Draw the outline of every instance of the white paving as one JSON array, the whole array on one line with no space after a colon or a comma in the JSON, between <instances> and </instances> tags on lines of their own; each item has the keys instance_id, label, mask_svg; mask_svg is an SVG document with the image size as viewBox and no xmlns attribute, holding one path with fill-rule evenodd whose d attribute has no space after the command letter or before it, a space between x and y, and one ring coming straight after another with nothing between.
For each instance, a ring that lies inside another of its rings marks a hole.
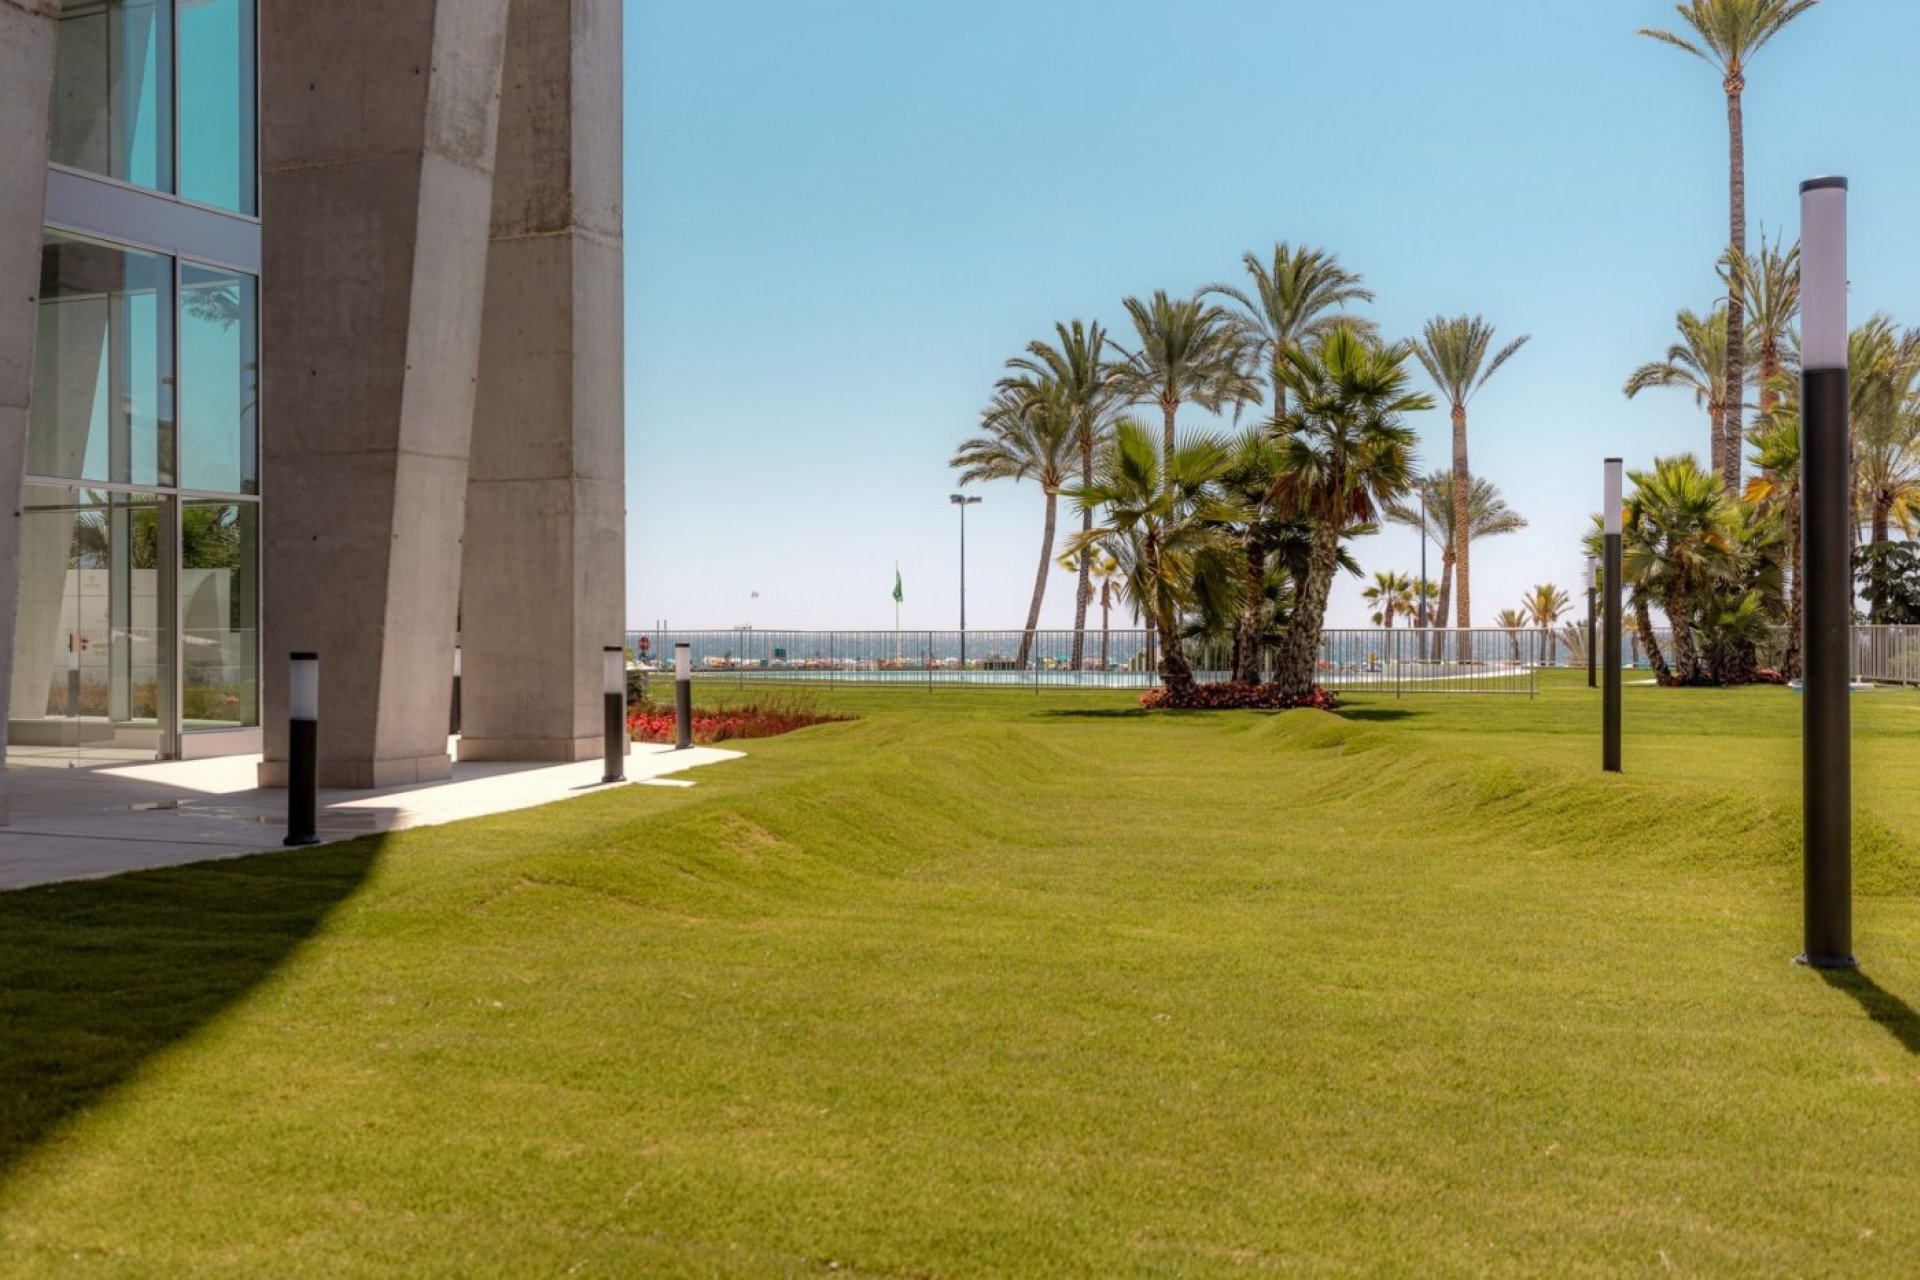
<instances>
[{"instance_id":1,"label":"white paving","mask_svg":"<svg viewBox=\"0 0 1920 1280\"><path fill-rule=\"evenodd\" d=\"M9 757L6 776L13 824L0 828L0 890L283 849L287 792L260 789L254 784L258 755L160 763L66 761L55 757ZM543 805L604 789L602 760L559 764L454 762L451 780L382 790L326 790L320 795L319 834L325 842ZM628 783L691 786L692 781L666 777L696 767L741 757L742 752L706 747L677 751L667 745L633 743L625 770Z\"/></svg>"}]
</instances>

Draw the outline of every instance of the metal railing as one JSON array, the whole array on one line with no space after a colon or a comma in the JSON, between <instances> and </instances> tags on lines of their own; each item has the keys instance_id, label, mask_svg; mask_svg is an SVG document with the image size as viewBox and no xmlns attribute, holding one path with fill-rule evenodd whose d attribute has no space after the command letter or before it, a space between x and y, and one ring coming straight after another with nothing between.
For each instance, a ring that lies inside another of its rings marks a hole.
<instances>
[{"instance_id":1,"label":"metal railing","mask_svg":"<svg viewBox=\"0 0 1920 1280\"><path fill-rule=\"evenodd\" d=\"M675 644L687 642L695 675L709 682L730 681L739 687L766 682L911 687L1089 688L1146 689L1159 684L1154 638L1144 629L1087 630L1077 638L1073 630L863 631L800 631L741 627L721 630L665 629L627 634L628 652L647 670L669 670ZM1570 661L1563 638L1537 630L1392 628L1324 631L1317 661L1317 682L1331 689L1361 689L1393 693L1534 693L1536 668ZM1231 678L1231 646L1223 641L1188 641L1182 646L1199 682L1225 681Z\"/></svg>"}]
</instances>

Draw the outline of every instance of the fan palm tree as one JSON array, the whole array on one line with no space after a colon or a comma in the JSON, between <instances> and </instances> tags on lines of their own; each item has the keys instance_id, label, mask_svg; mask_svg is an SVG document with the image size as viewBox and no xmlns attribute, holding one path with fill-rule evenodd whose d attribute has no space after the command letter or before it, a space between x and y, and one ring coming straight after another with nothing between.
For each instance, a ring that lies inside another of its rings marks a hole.
<instances>
[{"instance_id":1,"label":"fan palm tree","mask_svg":"<svg viewBox=\"0 0 1920 1280\"><path fill-rule=\"evenodd\" d=\"M1362 593L1363 599L1376 607L1375 617L1385 629L1392 629L1394 617L1413 612L1413 582L1407 574L1391 571L1375 571L1372 582Z\"/></svg>"},{"instance_id":2,"label":"fan palm tree","mask_svg":"<svg viewBox=\"0 0 1920 1280\"><path fill-rule=\"evenodd\" d=\"M1008 359L1009 377L1002 380L1002 387L1033 379L1047 379L1057 385L1073 416L1075 444L1079 452L1081 486L1092 483L1095 454L1109 435L1117 402L1111 367L1105 362L1106 332L1098 322L1085 323L1076 318L1067 324L1055 323L1056 342L1037 340L1028 344L1025 354ZM1078 568L1072 659L1075 670L1083 663L1086 617L1092 594L1090 565L1083 559ZM1093 513L1088 509L1082 513L1082 532L1092 529Z\"/></svg>"},{"instance_id":3,"label":"fan palm tree","mask_svg":"<svg viewBox=\"0 0 1920 1280\"><path fill-rule=\"evenodd\" d=\"M960 471L959 484L998 479L1032 480L1039 484L1046 499L1040 562L1016 664L1024 669L1031 655L1055 540L1058 497L1068 480L1076 446L1074 413L1059 383L1049 378L1035 378L999 390L982 416L983 434L962 442L949 464Z\"/></svg>"},{"instance_id":4,"label":"fan palm tree","mask_svg":"<svg viewBox=\"0 0 1920 1280\"><path fill-rule=\"evenodd\" d=\"M1455 560L1456 545L1452 471L1443 469L1431 472L1417 481L1414 498L1396 500L1387 504L1382 512L1388 521L1421 531L1423 537L1431 537L1441 550L1441 572L1437 588L1437 626L1446 627ZM1527 520L1508 506L1495 485L1483 477L1474 477L1469 487L1467 541L1475 541L1486 537L1512 533L1527 527ZM1424 496L1424 521L1422 504L1416 496Z\"/></svg>"},{"instance_id":5,"label":"fan palm tree","mask_svg":"<svg viewBox=\"0 0 1920 1280\"><path fill-rule=\"evenodd\" d=\"M1520 633L1528 627L1528 617L1522 610L1512 609L1502 609L1495 614L1495 625L1508 632L1513 660L1516 664L1522 661Z\"/></svg>"},{"instance_id":6,"label":"fan palm tree","mask_svg":"<svg viewBox=\"0 0 1920 1280\"><path fill-rule=\"evenodd\" d=\"M1725 95L1729 152L1729 249L1743 259L1746 255L1743 96L1747 63L1787 24L1813 7L1819 0L1688 0L1675 6L1692 39L1663 29L1641 28L1641 34L1680 49L1711 64L1720 74ZM1737 389L1745 386L1745 308L1739 287L1729 288L1727 300L1727 331L1722 378L1725 387ZM1740 493L1742 418L1737 395L1716 446L1721 482L1730 499Z\"/></svg>"},{"instance_id":7,"label":"fan palm tree","mask_svg":"<svg viewBox=\"0 0 1920 1280\"><path fill-rule=\"evenodd\" d=\"M1682 683L1698 683L1704 675L1692 622L1704 606L1716 581L1725 577L1735 555L1734 510L1713 473L1703 469L1691 454L1657 459L1653 471L1628 473L1633 489L1628 498L1623 543L1623 569L1628 580L1643 587L1645 594L1635 605L1644 614L1646 601L1658 601L1672 629L1674 650L1672 678Z\"/></svg>"},{"instance_id":8,"label":"fan palm tree","mask_svg":"<svg viewBox=\"0 0 1920 1280\"><path fill-rule=\"evenodd\" d=\"M1570 604L1568 593L1556 585L1548 583L1535 585L1522 599L1522 609L1525 616L1540 632L1543 660L1553 654L1552 628Z\"/></svg>"},{"instance_id":9,"label":"fan palm tree","mask_svg":"<svg viewBox=\"0 0 1920 1280\"><path fill-rule=\"evenodd\" d=\"M1158 405L1163 415L1163 460L1171 460L1175 447L1175 420L1178 407L1187 402L1212 412L1260 401L1260 382L1248 371L1242 330L1228 311L1199 297L1172 299L1162 289L1146 300L1128 296L1123 303L1134 329L1136 346L1131 350L1110 336L1107 343L1122 357L1111 370L1115 388L1129 403ZM1163 472L1170 480L1171 470L1163 466Z\"/></svg>"},{"instance_id":10,"label":"fan palm tree","mask_svg":"<svg viewBox=\"0 0 1920 1280\"><path fill-rule=\"evenodd\" d=\"M1405 415L1434 407L1431 396L1410 390L1406 362L1411 349L1368 342L1351 324L1338 324L1310 345L1291 345L1281 355L1280 377L1289 397L1290 411L1274 425L1280 434L1281 467L1272 497L1282 511L1308 521L1311 542L1304 574L1298 580L1293 610L1277 656L1277 682L1288 697L1309 696L1331 582L1339 562L1340 539L1356 522L1373 522L1382 506L1411 488L1414 434L1404 421Z\"/></svg>"},{"instance_id":11,"label":"fan palm tree","mask_svg":"<svg viewBox=\"0 0 1920 1280\"><path fill-rule=\"evenodd\" d=\"M1449 403L1453 430L1452 451L1455 572L1457 576L1457 625L1463 629L1471 627L1470 526L1469 511L1471 476L1468 459L1467 404L1496 371L1529 340L1530 334L1520 336L1490 356L1495 328L1478 316L1435 317L1424 324L1422 336L1412 350ZM1462 660L1467 656L1468 636L1460 636Z\"/></svg>"},{"instance_id":12,"label":"fan palm tree","mask_svg":"<svg viewBox=\"0 0 1920 1280\"><path fill-rule=\"evenodd\" d=\"M1138 607L1158 642L1160 675L1167 690L1177 696L1191 693L1195 681L1181 642L1180 618L1202 608L1194 593L1213 584L1229 584L1236 559L1239 549L1225 528L1245 515L1221 497L1216 484L1233 459L1230 446L1213 436L1189 436L1165 456L1156 448L1151 427L1135 419L1121 420L1097 465L1094 483L1070 491L1075 504L1100 511L1103 522L1069 541L1070 552L1104 551L1119 563L1127 596ZM1204 610L1221 616L1234 607L1237 594L1204 603Z\"/></svg>"},{"instance_id":13,"label":"fan palm tree","mask_svg":"<svg viewBox=\"0 0 1920 1280\"><path fill-rule=\"evenodd\" d=\"M1697 405L1705 406L1710 420L1711 468L1717 476L1726 474L1720 455L1727 443L1723 428L1731 405L1739 396L1725 380L1726 366L1727 320L1725 307L1717 305L1703 318L1687 308L1677 312L1676 325L1681 339L1669 347L1665 360L1649 362L1634 370L1624 385L1624 393L1629 399L1652 387L1677 387L1692 391Z\"/></svg>"},{"instance_id":14,"label":"fan palm tree","mask_svg":"<svg viewBox=\"0 0 1920 1280\"><path fill-rule=\"evenodd\" d=\"M1374 294L1363 286L1362 277L1341 267L1332 252L1306 246L1294 247L1283 241L1274 246L1269 262L1248 251L1241 259L1250 285L1245 289L1225 283L1208 284L1200 292L1201 297L1218 294L1239 306L1245 357L1271 379L1275 417L1284 416L1286 391L1277 371L1280 353L1289 346L1304 344L1322 335L1336 323L1345 322L1370 339L1376 336L1372 322L1343 313L1352 303L1373 301Z\"/></svg>"},{"instance_id":15,"label":"fan palm tree","mask_svg":"<svg viewBox=\"0 0 1920 1280\"><path fill-rule=\"evenodd\" d=\"M1793 351L1795 322L1800 310L1800 247L1797 242L1783 250L1778 238L1769 246L1763 228L1759 255L1741 254L1730 247L1720 263L1720 275L1730 292L1741 297L1748 325L1746 336L1749 358L1754 367L1753 381L1758 391L1758 415L1765 417L1778 399ZM1740 433L1737 422L1726 447L1738 447Z\"/></svg>"}]
</instances>

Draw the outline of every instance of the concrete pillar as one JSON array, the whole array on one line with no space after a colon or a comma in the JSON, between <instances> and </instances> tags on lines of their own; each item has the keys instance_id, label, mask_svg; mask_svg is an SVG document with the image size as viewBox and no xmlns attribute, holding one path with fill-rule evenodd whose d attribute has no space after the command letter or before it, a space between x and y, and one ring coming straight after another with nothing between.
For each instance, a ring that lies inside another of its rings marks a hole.
<instances>
[{"instance_id":1,"label":"concrete pillar","mask_svg":"<svg viewBox=\"0 0 1920 1280\"><path fill-rule=\"evenodd\" d=\"M448 657L455 633L474 383L478 361L507 0L263 0L261 7L263 314L262 442L266 786L285 782L287 654L315 650L322 659L320 782L326 786L386 786L447 777Z\"/></svg>"},{"instance_id":2,"label":"concrete pillar","mask_svg":"<svg viewBox=\"0 0 1920 1280\"><path fill-rule=\"evenodd\" d=\"M33 378L49 134L59 0L0 0L0 123L0 238L0 727L6 723L12 664L22 528L22 487ZM7 820L7 796L0 782L0 824ZM5 767L5 734L0 732L0 771Z\"/></svg>"},{"instance_id":3,"label":"concrete pillar","mask_svg":"<svg viewBox=\"0 0 1920 1280\"><path fill-rule=\"evenodd\" d=\"M494 191L479 391L474 417L462 590L462 759L586 760L603 751L602 647L620 642L624 623L624 448L621 163L621 6L618 0L512 0Z\"/></svg>"}]
</instances>

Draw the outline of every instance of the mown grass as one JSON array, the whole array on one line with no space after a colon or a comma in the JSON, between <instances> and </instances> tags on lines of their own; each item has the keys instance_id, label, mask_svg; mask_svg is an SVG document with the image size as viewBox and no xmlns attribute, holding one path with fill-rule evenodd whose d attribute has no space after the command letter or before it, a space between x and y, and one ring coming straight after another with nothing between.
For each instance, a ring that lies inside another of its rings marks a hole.
<instances>
[{"instance_id":1,"label":"mown grass","mask_svg":"<svg viewBox=\"0 0 1920 1280\"><path fill-rule=\"evenodd\" d=\"M545 809L326 849L0 896L0 1270L8 1274L1105 1276L1255 1274L1911 1274L1920 1267L1920 846L1912 832L1920 697L1883 692L1860 697L1860 976L1826 979L1797 967L1797 705L1786 691L1629 691L1627 775L1598 775L1592 695L1556 677L1537 700L1351 698L1344 712L1135 714L1128 695L835 691L821 703L863 717L745 746L749 759L699 772L694 790L627 788Z\"/></svg>"}]
</instances>

